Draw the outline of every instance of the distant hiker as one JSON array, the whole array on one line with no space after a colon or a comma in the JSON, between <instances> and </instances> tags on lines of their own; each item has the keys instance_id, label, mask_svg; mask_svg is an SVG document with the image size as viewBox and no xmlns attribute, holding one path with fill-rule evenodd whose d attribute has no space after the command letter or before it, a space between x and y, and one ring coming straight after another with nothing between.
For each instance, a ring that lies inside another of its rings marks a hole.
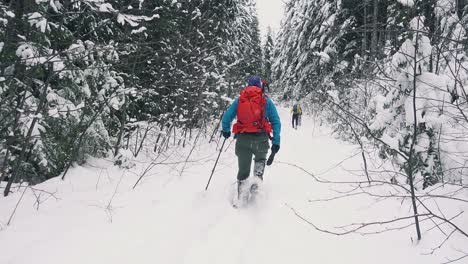
<instances>
[{"instance_id":1,"label":"distant hiker","mask_svg":"<svg viewBox=\"0 0 468 264\"><path fill-rule=\"evenodd\" d=\"M302 109L299 110L301 110L298 117L298 126L301 126L302 116L303 112L302 114Z\"/></svg>"},{"instance_id":2,"label":"distant hiker","mask_svg":"<svg viewBox=\"0 0 468 264\"><path fill-rule=\"evenodd\" d=\"M234 100L234 101L224 114L222 121L223 136L228 139L231 134L231 123L237 116L237 121L232 128L236 139L235 153L238 158L237 191L237 201L235 200L235 206L246 202L249 196L249 192L255 192L259 185L255 183L248 187L246 183L251 170L252 156L255 155L254 174L256 179L263 180L264 169L269 146L269 136L273 132L271 152L276 153L280 150L280 137L281 125L279 116L276 108L273 102L264 92L261 79L257 75L249 78L247 87L240 92L240 97Z\"/></svg>"},{"instance_id":3,"label":"distant hiker","mask_svg":"<svg viewBox=\"0 0 468 264\"><path fill-rule=\"evenodd\" d=\"M297 103L296 102L293 106L292 111L291 109L292 115L292 127L296 129L297 129L297 126L300 125L299 120L302 114L302 110L299 104Z\"/></svg>"}]
</instances>

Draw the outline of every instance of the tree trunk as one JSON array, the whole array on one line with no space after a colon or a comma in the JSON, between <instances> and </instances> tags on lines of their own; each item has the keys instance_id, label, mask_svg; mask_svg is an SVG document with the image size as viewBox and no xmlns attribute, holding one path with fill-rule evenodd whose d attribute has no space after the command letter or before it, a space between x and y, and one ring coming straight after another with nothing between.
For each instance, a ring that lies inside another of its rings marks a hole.
<instances>
[{"instance_id":1,"label":"tree trunk","mask_svg":"<svg viewBox=\"0 0 468 264\"><path fill-rule=\"evenodd\" d=\"M463 15L464 8L466 4L465 0L457 0L456 2L456 6L457 14L459 19L462 19Z\"/></svg>"},{"instance_id":2,"label":"tree trunk","mask_svg":"<svg viewBox=\"0 0 468 264\"><path fill-rule=\"evenodd\" d=\"M361 50L363 58L366 54L367 46L367 2L368 1L364 0L364 8L363 25L363 30L362 45Z\"/></svg>"},{"instance_id":3,"label":"tree trunk","mask_svg":"<svg viewBox=\"0 0 468 264\"><path fill-rule=\"evenodd\" d=\"M418 240L421 240L421 233L419 223L418 211L416 203L416 199L414 183L414 178L415 170L414 165L416 162L414 158L415 154L414 147L416 143L417 137L417 126L418 128L417 119L416 97L417 87L417 59L418 49L419 39L418 41L419 36L419 32L417 32L416 35L415 50L413 60L414 65L413 66L413 118L414 123L413 136L408 159L408 167L407 171L410 187L412 204L414 215L416 229ZM418 18L418 28L420 22Z\"/></svg>"},{"instance_id":4,"label":"tree trunk","mask_svg":"<svg viewBox=\"0 0 468 264\"><path fill-rule=\"evenodd\" d=\"M6 173L5 173L7 166L11 149L13 143L14 145L14 138L9 138L5 146L6 150L6 152L2 166L0 169L0 182L5 180L6 176ZM21 94L20 93L17 97L17 101L16 110L21 109L24 107L24 103L26 98L26 94L24 91L21 96ZM12 128L11 128L13 132L17 131L18 124L21 116L21 112L20 111L16 111L14 123Z\"/></svg>"},{"instance_id":5,"label":"tree trunk","mask_svg":"<svg viewBox=\"0 0 468 264\"><path fill-rule=\"evenodd\" d=\"M114 148L114 156L117 156L120 148L121 143L123 138L124 130L126 122L126 116L127 116L126 112L127 102L125 102L124 107L123 105L122 112L120 118L120 127L118 135L116 144Z\"/></svg>"},{"instance_id":6,"label":"tree trunk","mask_svg":"<svg viewBox=\"0 0 468 264\"><path fill-rule=\"evenodd\" d=\"M137 124L136 137L134 149L134 155L136 158L136 154L138 146L138 139L140 131L140 126L138 125Z\"/></svg>"},{"instance_id":7,"label":"tree trunk","mask_svg":"<svg viewBox=\"0 0 468 264\"><path fill-rule=\"evenodd\" d=\"M135 156L136 158L139 154L139 153L143 147L145 140L150 129L150 125L148 123L147 129L146 127L145 132L140 142L138 150L136 151Z\"/></svg>"},{"instance_id":8,"label":"tree trunk","mask_svg":"<svg viewBox=\"0 0 468 264\"><path fill-rule=\"evenodd\" d=\"M24 140L20 153L20 156L16 159L14 167L12 171L12 174L10 178L4 191L4 196L8 196L12 185L16 180L17 175L20 167L25 157L28 144L31 138L38 119L37 115L42 112L43 108L45 107L46 103L47 88L49 83L50 77L44 84L43 90L40 99L39 104L35 112L35 116L32 121Z\"/></svg>"},{"instance_id":9,"label":"tree trunk","mask_svg":"<svg viewBox=\"0 0 468 264\"><path fill-rule=\"evenodd\" d=\"M371 49L372 58L376 58L377 57L377 53L378 33L378 25L377 27L378 21L378 4L379 0L374 0L373 3L373 19L372 24L373 30L372 30Z\"/></svg>"}]
</instances>

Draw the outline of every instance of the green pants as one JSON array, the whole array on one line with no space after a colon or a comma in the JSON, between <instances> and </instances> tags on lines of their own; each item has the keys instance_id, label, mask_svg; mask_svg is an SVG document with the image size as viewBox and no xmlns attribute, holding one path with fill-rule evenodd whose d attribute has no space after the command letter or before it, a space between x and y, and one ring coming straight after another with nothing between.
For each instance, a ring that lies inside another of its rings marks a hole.
<instances>
[{"instance_id":1,"label":"green pants","mask_svg":"<svg viewBox=\"0 0 468 264\"><path fill-rule=\"evenodd\" d=\"M237 179L240 181L244 180L248 178L251 170L252 157L254 154L255 158L254 159L256 163L259 162L265 163L269 147L269 140L267 134L263 133L259 134L246 134L242 133L237 135L237 139L235 149L235 153L238 158L238 166L239 170L238 172Z\"/></svg>"}]
</instances>

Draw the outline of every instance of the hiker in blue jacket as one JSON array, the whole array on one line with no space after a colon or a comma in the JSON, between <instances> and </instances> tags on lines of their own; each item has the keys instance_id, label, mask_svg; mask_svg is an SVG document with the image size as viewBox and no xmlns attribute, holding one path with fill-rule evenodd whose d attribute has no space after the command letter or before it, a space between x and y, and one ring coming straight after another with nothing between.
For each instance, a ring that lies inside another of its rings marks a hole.
<instances>
[{"instance_id":1,"label":"hiker in blue jacket","mask_svg":"<svg viewBox=\"0 0 468 264\"><path fill-rule=\"evenodd\" d=\"M238 158L238 172L237 176L238 184L238 198L240 199L243 192L243 185L245 181L249 176L251 168L252 158L255 155L254 174L257 179L263 180L263 176L267 154L269 147L269 137L272 141L271 151L277 153L280 148L280 142L281 122L276 108L273 102L264 92L261 78L257 76L249 78L247 88L241 91L239 98L235 99L223 116L222 122L223 136L228 139L231 135L231 123L237 116L237 123L233 126L233 130L236 140L235 153ZM254 184L250 187L250 191L255 190L259 185Z\"/></svg>"}]
</instances>

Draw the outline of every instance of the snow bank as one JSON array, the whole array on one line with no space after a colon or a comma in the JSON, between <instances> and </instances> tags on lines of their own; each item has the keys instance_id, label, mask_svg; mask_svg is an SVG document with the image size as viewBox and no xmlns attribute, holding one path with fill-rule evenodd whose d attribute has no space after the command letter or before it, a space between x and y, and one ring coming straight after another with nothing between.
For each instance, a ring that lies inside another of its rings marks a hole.
<instances>
[{"instance_id":1,"label":"snow bank","mask_svg":"<svg viewBox=\"0 0 468 264\"><path fill-rule=\"evenodd\" d=\"M446 257L455 255L454 250L463 248L467 241L457 235L432 255L425 255L441 241L442 235L429 221L422 222L423 241L416 245L413 227L372 236L351 235L347 236L335 236L320 232L296 216L293 210L318 227L333 230L341 230L334 227L356 222L385 220L410 214L410 204L407 199L380 199L363 194L326 202L314 201L342 195L353 187L346 184L321 184L302 170L289 164L295 164L313 173L317 177L331 181L349 181L363 179L359 148L333 139L328 128L321 127L310 117L304 116L299 130L294 130L284 123L281 149L272 167L267 167L262 188L264 195L258 203L248 208L237 210L232 208L229 203L235 184L237 162L234 153L234 143L227 143L207 193L204 188L217 154L216 142L209 144L205 141L198 146L181 176L182 164L177 163L186 158L188 150L177 149L170 151L169 155L155 161L151 155L134 161L136 166L128 170L114 167L111 160L90 160L88 165L73 168L64 181L56 178L28 189L14 188L15 193L5 198L0 198L0 246L3 250L0 256L0 263L18 264L31 263L41 264L124 263L282 263L350 263L371 264L419 263L432 264L439 263ZM441 201L440 205L448 215L468 209L464 206L454 206L448 201ZM395 192L395 188L377 187L369 191L378 194ZM450 186L428 190L435 195L452 191ZM9 227L7 222L23 192L23 197ZM289 109L280 109L282 120L289 120ZM132 188L139 176L150 168L136 188ZM467 217L463 216L455 221L466 228ZM403 221L401 225L411 224L411 221ZM151 158L157 163L151 168ZM363 231L376 232L371 228Z\"/></svg>"}]
</instances>

